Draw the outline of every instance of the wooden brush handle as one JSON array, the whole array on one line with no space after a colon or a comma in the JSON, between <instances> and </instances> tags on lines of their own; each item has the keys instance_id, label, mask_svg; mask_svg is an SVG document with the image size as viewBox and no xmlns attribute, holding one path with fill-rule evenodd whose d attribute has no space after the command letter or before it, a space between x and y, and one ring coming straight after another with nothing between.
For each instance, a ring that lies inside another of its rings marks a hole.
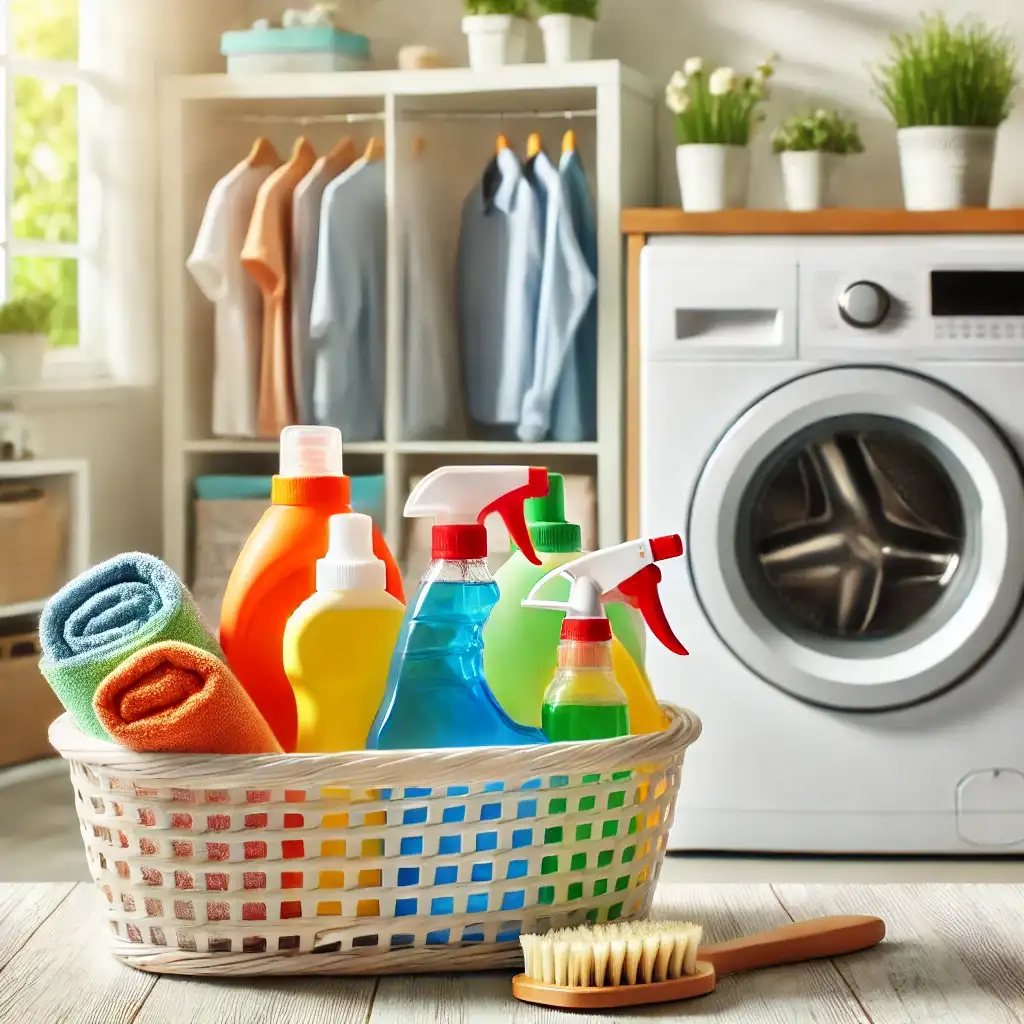
<instances>
[{"instance_id":1,"label":"wooden brush handle","mask_svg":"<svg viewBox=\"0 0 1024 1024\"><path fill-rule=\"evenodd\" d=\"M846 954L869 948L881 942L885 935L885 923L876 917L850 915L826 917L792 923L764 933L716 945L699 947L698 959L713 965L718 976L809 960Z\"/></svg>"}]
</instances>

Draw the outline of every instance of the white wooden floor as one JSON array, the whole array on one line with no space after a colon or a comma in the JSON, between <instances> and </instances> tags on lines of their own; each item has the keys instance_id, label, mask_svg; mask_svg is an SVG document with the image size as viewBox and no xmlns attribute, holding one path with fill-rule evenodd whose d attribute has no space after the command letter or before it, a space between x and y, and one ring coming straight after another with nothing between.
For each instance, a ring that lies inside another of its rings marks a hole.
<instances>
[{"instance_id":1,"label":"white wooden floor","mask_svg":"<svg viewBox=\"0 0 1024 1024\"><path fill-rule=\"evenodd\" d=\"M868 913L886 920L889 938L878 948L849 957L722 979L716 993L698 1000L606 1016L575 1015L517 1004L510 995L509 972L454 976L231 981L197 980L151 976L120 966L104 949L97 894L86 884L0 885L0 1022L94 1024L406 1024L486 1024L620 1021L629 1024L695 1017L720 1024L785 1024L799 1022L879 1024L1006 1024L1024 1021L1024 886L807 886L796 884L660 886L656 913L703 921L709 941L721 941L796 920L832 913Z\"/></svg>"}]
</instances>

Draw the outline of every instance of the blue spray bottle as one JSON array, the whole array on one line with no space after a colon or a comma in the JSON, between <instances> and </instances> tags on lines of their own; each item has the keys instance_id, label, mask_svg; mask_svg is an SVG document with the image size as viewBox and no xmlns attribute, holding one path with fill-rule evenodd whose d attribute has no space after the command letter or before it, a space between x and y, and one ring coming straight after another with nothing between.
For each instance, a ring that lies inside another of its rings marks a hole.
<instances>
[{"instance_id":1,"label":"blue spray bottle","mask_svg":"<svg viewBox=\"0 0 1024 1024\"><path fill-rule=\"evenodd\" d=\"M367 749L408 749L528 745L548 742L539 729L518 725L504 712L484 678L482 630L500 595L487 563L487 536L483 521L493 512L500 514L521 551L535 564L539 564L524 517L524 501L548 494L547 471L528 467L444 467L424 478L408 498L405 517L433 517L432 562L408 606L392 660L385 696L368 736Z\"/></svg>"}]
</instances>

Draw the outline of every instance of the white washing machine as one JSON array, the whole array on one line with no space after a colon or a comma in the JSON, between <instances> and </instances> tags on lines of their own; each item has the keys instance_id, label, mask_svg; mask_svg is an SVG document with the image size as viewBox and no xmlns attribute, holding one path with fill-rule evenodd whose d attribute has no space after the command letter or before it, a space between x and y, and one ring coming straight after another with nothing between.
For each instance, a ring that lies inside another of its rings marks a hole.
<instances>
[{"instance_id":1,"label":"white washing machine","mask_svg":"<svg viewBox=\"0 0 1024 1024\"><path fill-rule=\"evenodd\" d=\"M704 734L688 755L671 848L690 850L991 854L1024 852L1024 625L1019 614L1024 582L1024 240L948 236L931 238L663 239L645 249L642 267L642 514L644 535L685 533L688 571L666 572L662 592L669 619L692 654L684 661L648 645L652 678L662 697L694 709L704 721Z\"/></svg>"}]
</instances>

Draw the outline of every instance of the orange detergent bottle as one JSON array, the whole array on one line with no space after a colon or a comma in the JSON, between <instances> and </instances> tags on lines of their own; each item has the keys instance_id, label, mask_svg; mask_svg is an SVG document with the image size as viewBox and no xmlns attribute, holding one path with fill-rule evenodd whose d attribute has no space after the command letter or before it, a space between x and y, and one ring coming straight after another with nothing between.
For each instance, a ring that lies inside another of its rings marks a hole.
<instances>
[{"instance_id":1,"label":"orange detergent bottle","mask_svg":"<svg viewBox=\"0 0 1024 1024\"><path fill-rule=\"evenodd\" d=\"M288 620L298 607L316 591L316 562L327 555L331 515L350 513L350 481L343 473L341 431L326 427L287 427L281 435L280 474L273 479L272 504L249 537L233 569L222 606L219 639L230 666L274 732L286 753L296 750L298 722L295 698L283 665L283 637ZM399 569L380 532L374 528L373 553L385 563L387 592L404 604L404 593Z\"/></svg>"}]
</instances>

